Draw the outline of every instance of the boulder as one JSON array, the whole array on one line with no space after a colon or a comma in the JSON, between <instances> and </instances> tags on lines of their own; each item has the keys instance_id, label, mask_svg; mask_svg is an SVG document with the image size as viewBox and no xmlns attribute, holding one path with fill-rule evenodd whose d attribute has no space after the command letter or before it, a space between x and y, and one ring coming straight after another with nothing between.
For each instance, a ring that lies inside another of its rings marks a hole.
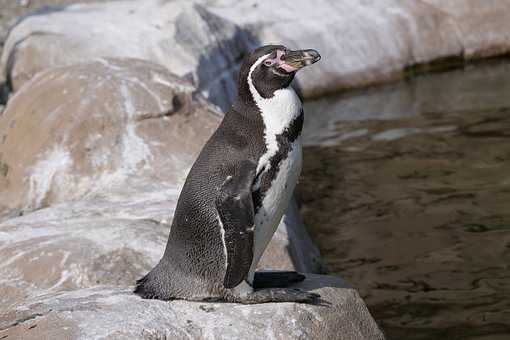
<instances>
[{"instance_id":1,"label":"boulder","mask_svg":"<svg viewBox=\"0 0 510 340\"><path fill-rule=\"evenodd\" d=\"M0 223L0 311L20 303L26 299L47 293L93 287L99 285L116 285L128 287L154 267L163 255L170 228L168 223L175 208L180 188L157 183L153 184L147 183L147 190L124 196L108 195L79 201L59 203ZM303 272L318 272L322 270L319 252L310 239L293 203L289 209L259 264L259 268L297 270Z\"/></svg>"},{"instance_id":2,"label":"boulder","mask_svg":"<svg viewBox=\"0 0 510 340\"><path fill-rule=\"evenodd\" d=\"M471 59L489 57L508 54L510 50L510 7L510 0L490 1L464 0L441 1L443 0L422 0L423 3L427 4L432 8L450 18L455 25L455 30L450 33L455 34L463 47L463 54L466 59Z\"/></svg>"},{"instance_id":3,"label":"boulder","mask_svg":"<svg viewBox=\"0 0 510 340\"><path fill-rule=\"evenodd\" d=\"M155 62L165 67L173 73L192 81L203 93L212 97L224 108L230 104L235 94L235 75L239 61L249 48L252 40L227 20L218 18L196 1L179 0L175 1L143 0L145 1L121 1L105 3L94 3L45 8L23 18L14 28L6 41L1 61L1 69L5 71L5 77L13 91L17 91L25 83L42 70L52 67L70 65L104 57L119 58L136 58Z\"/></svg>"},{"instance_id":4,"label":"boulder","mask_svg":"<svg viewBox=\"0 0 510 340\"><path fill-rule=\"evenodd\" d=\"M317 2L284 0L276 12L271 2L258 3L230 0L219 0L216 5L212 5L208 9L220 17L227 17L243 29L256 36L260 42L281 42L292 48L315 48L322 54L322 60L311 68L301 71L297 77L299 89L304 97L315 97L328 93L332 93L344 88L358 87L390 80L400 76L407 66L462 54L462 47L457 37L454 24L449 17L419 1L377 0L362 1L336 0L322 0Z\"/></svg>"},{"instance_id":5,"label":"boulder","mask_svg":"<svg viewBox=\"0 0 510 340\"><path fill-rule=\"evenodd\" d=\"M29 211L61 202L79 199L90 196L136 193L148 187L148 183L178 187L201 148L221 119L221 114L217 111L200 96L195 94L195 88L189 83L168 72L165 68L149 62L132 59L100 59L83 64L49 69L37 75L12 97L0 120L0 211Z\"/></svg>"},{"instance_id":6,"label":"boulder","mask_svg":"<svg viewBox=\"0 0 510 340\"><path fill-rule=\"evenodd\" d=\"M342 281L334 277L309 275L306 280L296 287L321 294L323 302L319 305L312 305L288 303L271 303L255 305L244 305L225 303L202 303L198 302L143 300L124 288L105 286L60 293L51 293L31 299L2 313L0 317L0 338L18 338L34 336L47 339L227 339L322 339L369 340L385 339L373 320L359 295Z\"/></svg>"},{"instance_id":7,"label":"boulder","mask_svg":"<svg viewBox=\"0 0 510 340\"><path fill-rule=\"evenodd\" d=\"M316 48L322 55L322 60L312 68L300 72L297 77L299 87L304 97L315 97L347 88L360 87L388 81L404 76L406 69L412 66L450 59L468 59L508 54L510 50L510 0L494 1L460 0L450 1L433 0L415 1L383 0L356 1L342 0L301 1L287 0L280 1L277 12L271 2L260 2L225 0L218 0L206 8L221 18L228 18L263 44L270 42L281 42L292 48Z\"/></svg>"},{"instance_id":8,"label":"boulder","mask_svg":"<svg viewBox=\"0 0 510 340\"><path fill-rule=\"evenodd\" d=\"M41 294L96 286L102 284L129 286L155 266L163 254L170 229L168 224L176 205L181 183L177 182L174 186L162 183L151 183L147 181L145 190L140 190L130 195L111 195L105 194L77 201L58 203L0 223L0 310Z\"/></svg>"},{"instance_id":9,"label":"boulder","mask_svg":"<svg viewBox=\"0 0 510 340\"><path fill-rule=\"evenodd\" d=\"M510 52L510 0L493 1L461 0L450 1L432 0L415 1L375 0L356 2L345 0L321 0L313 2L301 0L281 0L276 11L272 2L221 0L169 1L137 1L75 5L52 11L48 10L27 17L14 27L6 42L1 63L5 78L14 92L40 71L52 67L86 61L100 57L133 57L152 61L162 65L174 73L192 79L199 90L223 109L227 109L235 95L236 72L244 54L255 46L270 43L282 43L291 48L316 48L324 58L314 67L299 73L296 84L305 98L315 97L341 89L364 86L387 81L402 77L410 66L452 59L458 60L500 55Z\"/></svg>"}]
</instances>

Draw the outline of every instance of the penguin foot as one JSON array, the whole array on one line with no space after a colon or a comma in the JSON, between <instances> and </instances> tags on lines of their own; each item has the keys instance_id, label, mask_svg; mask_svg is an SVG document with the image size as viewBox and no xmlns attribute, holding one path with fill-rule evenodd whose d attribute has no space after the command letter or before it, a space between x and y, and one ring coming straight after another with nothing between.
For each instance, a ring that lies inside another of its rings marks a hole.
<instances>
[{"instance_id":1,"label":"penguin foot","mask_svg":"<svg viewBox=\"0 0 510 340\"><path fill-rule=\"evenodd\" d=\"M158 297L152 292L147 288L148 275L136 281L136 285L134 290L132 291L137 295L138 295L144 299L157 299Z\"/></svg>"},{"instance_id":2,"label":"penguin foot","mask_svg":"<svg viewBox=\"0 0 510 340\"><path fill-rule=\"evenodd\" d=\"M280 288L287 287L295 283L303 281L306 277L303 275L294 271L260 271L254 273L253 287L257 289L258 288Z\"/></svg>"},{"instance_id":3,"label":"penguin foot","mask_svg":"<svg viewBox=\"0 0 510 340\"><path fill-rule=\"evenodd\" d=\"M144 299L172 300L173 298L163 292L161 292L159 286L152 284L155 283L151 281L150 273L144 277L136 281L135 289L132 292Z\"/></svg>"},{"instance_id":4,"label":"penguin foot","mask_svg":"<svg viewBox=\"0 0 510 340\"><path fill-rule=\"evenodd\" d=\"M315 293L307 292L298 289L286 288L271 288L265 289L257 290L247 294L235 297L235 302L245 304L254 304L276 302L292 302L314 304L320 302L320 295Z\"/></svg>"}]
</instances>

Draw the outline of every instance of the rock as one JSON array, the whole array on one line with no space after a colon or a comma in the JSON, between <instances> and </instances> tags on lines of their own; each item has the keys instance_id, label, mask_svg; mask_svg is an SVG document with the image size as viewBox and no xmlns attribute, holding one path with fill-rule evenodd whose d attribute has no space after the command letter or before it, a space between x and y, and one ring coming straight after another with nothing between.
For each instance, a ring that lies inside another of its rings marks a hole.
<instances>
[{"instance_id":1,"label":"rock","mask_svg":"<svg viewBox=\"0 0 510 340\"><path fill-rule=\"evenodd\" d=\"M0 0L0 8L2 8L2 12L0 14L0 45L4 42L10 28L16 21L18 17L25 15L31 11L44 9L45 7L52 6L63 6L80 2L80 0L37 0L35 3L29 0ZM100 2L111 1L113 0L94 0L94 2Z\"/></svg>"},{"instance_id":2,"label":"rock","mask_svg":"<svg viewBox=\"0 0 510 340\"><path fill-rule=\"evenodd\" d=\"M239 61L245 52L250 49L250 38L227 20L218 18L195 1L167 1L150 0L146 1L122 1L99 4L82 4L56 8L48 8L44 11L27 16L16 25L6 41L2 61L2 69L7 71L5 79L8 79L12 90L16 91L38 72L48 68L86 62L99 57L125 57L142 59L154 62L164 66L174 74L192 79L197 87L206 95L210 94L224 108L229 105L235 94L235 75Z\"/></svg>"},{"instance_id":3,"label":"rock","mask_svg":"<svg viewBox=\"0 0 510 340\"><path fill-rule=\"evenodd\" d=\"M361 87L402 77L407 67L448 59L467 59L500 55L510 52L510 1L488 1L466 0L445 1L437 0L413 1L384 0L356 2L346 0L298 1L283 1L276 12L271 2L220 0L207 9L221 17L228 18L263 43L272 42L282 42L292 48L316 48L322 54L322 60L313 67L298 74L298 83L304 97L316 97L346 88Z\"/></svg>"},{"instance_id":4,"label":"rock","mask_svg":"<svg viewBox=\"0 0 510 340\"><path fill-rule=\"evenodd\" d=\"M136 193L148 187L148 183L156 183L179 186L199 151L221 119L219 113L201 97L196 94L193 86L170 73L162 67L149 62L132 59L101 59L79 65L50 69L39 74L12 97L0 120L0 205L5 210L29 211L57 203L93 196Z\"/></svg>"},{"instance_id":5,"label":"rock","mask_svg":"<svg viewBox=\"0 0 510 340\"><path fill-rule=\"evenodd\" d=\"M180 188L147 182L147 189L126 196L106 195L85 200L55 204L48 208L35 211L20 217L8 219L0 224L0 310L22 301L27 297L33 297L44 293L71 290L103 284L130 286L139 278L146 274L162 257L170 226L161 222L173 214Z\"/></svg>"},{"instance_id":6,"label":"rock","mask_svg":"<svg viewBox=\"0 0 510 340\"><path fill-rule=\"evenodd\" d=\"M312 68L303 70L297 76L299 87L304 97L314 97L346 88L357 87L387 81L401 75L403 70L410 65L462 54L462 46L453 32L455 28L449 17L420 2L391 0L354 2L347 0L322 0L318 2L302 1L285 1L276 12L271 3L263 2L256 4L252 1L221 0L218 5L208 8L220 17L227 17L241 27L255 35L260 42L281 42L292 48L316 48L321 54L323 59Z\"/></svg>"},{"instance_id":7,"label":"rock","mask_svg":"<svg viewBox=\"0 0 510 340\"><path fill-rule=\"evenodd\" d=\"M460 41L463 48L463 53L466 59L481 58L508 54L510 51L510 19L510 1L506 0L500 1L456 0L451 1L431 0L423 0L423 2L434 8L450 18L455 24L455 29L452 33L457 35L457 39Z\"/></svg>"},{"instance_id":8,"label":"rock","mask_svg":"<svg viewBox=\"0 0 510 340\"><path fill-rule=\"evenodd\" d=\"M67 292L49 294L28 300L0 315L0 338L7 336L8 339L37 334L38 338L57 339L191 339L316 339L375 340L384 338L356 291L347 287L345 283L334 277L310 275L307 280L297 287L319 293L324 301L322 305L311 305L287 303L274 304L245 305L222 303L202 303L198 302L143 300L132 294L127 289L106 286Z\"/></svg>"},{"instance_id":9,"label":"rock","mask_svg":"<svg viewBox=\"0 0 510 340\"><path fill-rule=\"evenodd\" d=\"M48 208L38 210L23 216L6 220L0 224L0 311L22 301L26 298L57 291L93 287L101 284L129 286L155 266L163 254L171 225L160 221L171 220L180 189L158 183L147 183L147 190L124 196L107 196L85 200L55 204ZM260 262L259 268L298 270L304 272L320 272L322 268L318 251L309 238L294 205L292 205Z\"/></svg>"},{"instance_id":10,"label":"rock","mask_svg":"<svg viewBox=\"0 0 510 340\"><path fill-rule=\"evenodd\" d=\"M77 5L25 18L12 31L7 40L2 58L2 68L14 92L39 71L56 66L71 64L105 56L116 57L134 57L159 63L178 75L191 77L199 89L216 104L226 110L235 95L235 74L244 53L255 46L270 43L282 43L292 48L316 48L323 56L322 61L313 67L298 74L297 85L306 99L348 88L364 86L387 81L402 77L406 69L413 65L452 59L458 60L499 55L510 52L510 0L496 1L458 0L448 2L437 0L410 1L386 0L355 2L347 0L322 0L314 2L291 0L282 0L277 12L271 2L220 0L204 0L161 2L144 1L143 6L137 1L122 1L114 3Z\"/></svg>"}]
</instances>

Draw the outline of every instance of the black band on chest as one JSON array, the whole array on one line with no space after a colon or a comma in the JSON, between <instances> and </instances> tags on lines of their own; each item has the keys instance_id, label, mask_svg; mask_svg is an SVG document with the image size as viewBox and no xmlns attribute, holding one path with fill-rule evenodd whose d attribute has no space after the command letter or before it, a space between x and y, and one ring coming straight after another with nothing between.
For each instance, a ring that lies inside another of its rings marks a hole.
<instances>
[{"instance_id":1,"label":"black band on chest","mask_svg":"<svg viewBox=\"0 0 510 340\"><path fill-rule=\"evenodd\" d=\"M253 192L253 200L256 214L262 205L262 202L266 193L275 179L279 171L281 163L286 160L292 147L292 143L298 138L301 133L303 127L304 115L302 109L300 113L282 133L276 136L277 146L278 144L278 151L269 160L270 165L269 170L261 173L256 179L256 181L260 181L260 185L258 189Z\"/></svg>"}]
</instances>

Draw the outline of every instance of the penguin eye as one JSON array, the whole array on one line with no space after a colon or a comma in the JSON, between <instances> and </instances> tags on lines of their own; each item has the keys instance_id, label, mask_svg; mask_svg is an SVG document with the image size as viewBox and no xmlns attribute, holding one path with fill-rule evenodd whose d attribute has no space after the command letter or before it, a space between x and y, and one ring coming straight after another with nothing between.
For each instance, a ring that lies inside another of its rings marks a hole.
<instances>
[{"instance_id":1,"label":"penguin eye","mask_svg":"<svg viewBox=\"0 0 510 340\"><path fill-rule=\"evenodd\" d=\"M273 64L272 60L265 60L264 63L265 66L271 66Z\"/></svg>"}]
</instances>

